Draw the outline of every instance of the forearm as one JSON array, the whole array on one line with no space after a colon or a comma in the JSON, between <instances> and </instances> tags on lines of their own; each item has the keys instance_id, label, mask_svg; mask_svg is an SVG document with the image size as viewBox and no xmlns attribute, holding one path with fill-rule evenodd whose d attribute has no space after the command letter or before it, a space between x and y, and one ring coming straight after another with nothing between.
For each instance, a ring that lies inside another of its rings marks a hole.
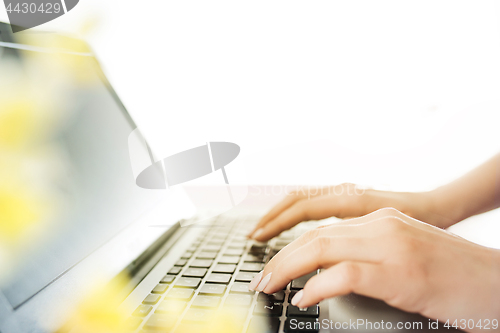
<instances>
[{"instance_id":1,"label":"forearm","mask_svg":"<svg viewBox=\"0 0 500 333\"><path fill-rule=\"evenodd\" d=\"M498 154L478 167L461 177L450 183L429 192L434 211L444 217L442 220L445 225L438 225L441 227L447 227L468 217L478 214L500 207L500 154Z\"/></svg>"}]
</instances>

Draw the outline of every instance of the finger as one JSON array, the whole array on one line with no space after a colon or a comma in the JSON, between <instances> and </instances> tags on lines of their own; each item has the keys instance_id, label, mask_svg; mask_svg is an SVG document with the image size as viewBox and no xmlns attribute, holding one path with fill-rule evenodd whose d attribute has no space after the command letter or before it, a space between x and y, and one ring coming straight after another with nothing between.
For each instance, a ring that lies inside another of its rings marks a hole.
<instances>
[{"instance_id":1,"label":"finger","mask_svg":"<svg viewBox=\"0 0 500 333\"><path fill-rule=\"evenodd\" d=\"M362 215L368 212L364 196L356 193L354 184L344 184L322 189L320 195L304 197L290 206L273 219L262 224L259 227L251 236L258 241L266 241L278 235L283 231L303 221L314 219L322 219L334 216L342 218L345 217Z\"/></svg>"},{"instance_id":2,"label":"finger","mask_svg":"<svg viewBox=\"0 0 500 333\"><path fill-rule=\"evenodd\" d=\"M285 210L291 206L298 201L307 198L311 198L319 196L327 193L331 193L331 187L304 187L287 195L287 197L279 203L268 212L257 224L252 231L248 236L250 237L254 232L262 227L275 218Z\"/></svg>"},{"instance_id":3,"label":"finger","mask_svg":"<svg viewBox=\"0 0 500 333\"><path fill-rule=\"evenodd\" d=\"M349 183L345 183L340 185L325 187L314 187L302 188L289 194L283 201L279 203L268 213L260 220L252 231L248 236L251 237L254 233L277 217L284 211L300 200L314 198L320 196L340 196L344 195L351 196L356 194L356 185ZM359 213L354 215L356 216L363 215Z\"/></svg>"},{"instance_id":4,"label":"finger","mask_svg":"<svg viewBox=\"0 0 500 333\"><path fill-rule=\"evenodd\" d=\"M375 237L386 233L386 231L378 225L371 222L376 222L380 219L385 218L381 211L376 214L372 213L368 219L368 215L360 218L356 218L336 222L329 225L319 227L308 231L286 246L276 254L266 266L266 271L268 269L272 270L275 266L290 254L307 243L313 241L318 237L323 236L334 236L355 237L359 238L364 237Z\"/></svg>"},{"instance_id":5,"label":"finger","mask_svg":"<svg viewBox=\"0 0 500 333\"><path fill-rule=\"evenodd\" d=\"M433 233L438 232L442 234L442 230L434 228L416 220L412 219L401 213L393 209L382 209L365 216L338 223L333 224L324 228L311 230L281 250L266 266L263 272L260 276L266 276L270 273L276 271L277 267L286 261L290 267L297 267L294 254L297 253L302 255L307 254L307 249L306 245L317 242L318 237L337 236L342 235L346 237L359 238L365 237L375 239L379 242L383 242L374 247L376 250L385 250L387 246L385 235L398 234L407 229L415 223L420 228L426 228ZM309 273L299 269L298 275L294 277L288 277L288 280ZM290 281L278 280L280 285L283 285ZM321 250L319 254L313 255L313 259L322 254ZM315 269L310 268L309 272ZM273 277L273 281L278 278ZM376 237L381 235L385 237Z\"/></svg>"},{"instance_id":6,"label":"finger","mask_svg":"<svg viewBox=\"0 0 500 333\"><path fill-rule=\"evenodd\" d=\"M333 216L343 216L342 211L347 209L344 207L348 206L344 201L332 196L319 196L309 199L303 199L296 202L275 218L256 231L253 235L253 238L258 241L266 241L278 235L285 230L290 228L303 221L324 219Z\"/></svg>"},{"instance_id":7,"label":"finger","mask_svg":"<svg viewBox=\"0 0 500 333\"><path fill-rule=\"evenodd\" d=\"M366 238L340 237L318 237L314 242L310 242L294 251L283 260L275 266L272 270L266 269L262 275L266 276L271 273L271 277L266 286L259 286L258 291L263 291L266 293L273 293L280 290L292 280L320 268L326 268L343 261L356 261L376 263L381 262L387 255L387 248L380 245L380 239Z\"/></svg>"},{"instance_id":8,"label":"finger","mask_svg":"<svg viewBox=\"0 0 500 333\"><path fill-rule=\"evenodd\" d=\"M377 230L367 229L369 230L357 228L359 225L352 222L342 221L330 225L313 229L308 231L279 251L268 263L265 268L265 273L272 271L279 263L289 256L289 255L310 242L314 242L318 237L327 236L359 238L366 237L364 233L370 236L374 236L377 232Z\"/></svg>"},{"instance_id":9,"label":"finger","mask_svg":"<svg viewBox=\"0 0 500 333\"><path fill-rule=\"evenodd\" d=\"M292 205L297 201L303 198L302 194L295 192L293 192L288 195L280 202L269 211L257 224L249 235L250 238L252 234L278 215Z\"/></svg>"},{"instance_id":10,"label":"finger","mask_svg":"<svg viewBox=\"0 0 500 333\"><path fill-rule=\"evenodd\" d=\"M401 216L396 218L392 209L380 210L362 217L336 223L308 231L296 240L284 247L281 251L276 254L266 266L262 274L265 276L271 272L275 271L278 266L284 262L295 267L296 265L293 254L296 253L304 253L308 249L307 245L316 243L318 238L323 237L329 237L362 239L363 238L372 239L379 243L375 248L380 251L387 249L387 235L391 235L396 233L400 233L411 224L402 221L405 215L398 212ZM423 224L420 221L408 221L411 223ZM379 256L379 261L383 258ZM442 233L442 230L436 230ZM352 249L347 250L352 251Z\"/></svg>"},{"instance_id":11,"label":"finger","mask_svg":"<svg viewBox=\"0 0 500 333\"><path fill-rule=\"evenodd\" d=\"M393 297L395 290L393 280L383 265L361 262L345 261L330 268L311 278L306 284L303 290L298 292L291 301L292 304L302 308L308 307L318 303L323 300L332 297L354 293L383 300L389 300Z\"/></svg>"}]
</instances>

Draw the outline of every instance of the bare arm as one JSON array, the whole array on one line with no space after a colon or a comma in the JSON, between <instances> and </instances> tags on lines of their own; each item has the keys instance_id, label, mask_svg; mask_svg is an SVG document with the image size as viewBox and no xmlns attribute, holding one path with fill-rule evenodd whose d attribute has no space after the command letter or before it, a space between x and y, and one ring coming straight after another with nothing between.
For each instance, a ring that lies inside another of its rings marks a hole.
<instances>
[{"instance_id":1,"label":"bare arm","mask_svg":"<svg viewBox=\"0 0 500 333\"><path fill-rule=\"evenodd\" d=\"M432 198L434 210L444 212L449 216L450 225L437 225L441 227L447 227L468 217L478 214L500 207L500 154L498 154L478 167L452 182L436 189L429 193Z\"/></svg>"},{"instance_id":2,"label":"bare arm","mask_svg":"<svg viewBox=\"0 0 500 333\"><path fill-rule=\"evenodd\" d=\"M493 158L456 180L432 191L414 193L367 190L357 194L354 184L345 184L319 189L313 189L308 193L296 192L289 195L261 219L249 236L260 241L265 241L303 221L321 219L333 216L342 218L361 216L385 207L393 207L414 218L442 228L448 227L468 217L500 207L500 153Z\"/></svg>"}]
</instances>

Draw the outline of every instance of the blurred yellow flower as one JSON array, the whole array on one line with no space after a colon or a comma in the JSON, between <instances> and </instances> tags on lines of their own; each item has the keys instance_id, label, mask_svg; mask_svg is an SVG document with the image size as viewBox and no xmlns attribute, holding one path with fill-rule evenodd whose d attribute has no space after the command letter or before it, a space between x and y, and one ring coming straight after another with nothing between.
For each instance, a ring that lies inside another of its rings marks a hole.
<instances>
[{"instance_id":1,"label":"blurred yellow flower","mask_svg":"<svg viewBox=\"0 0 500 333\"><path fill-rule=\"evenodd\" d=\"M57 333L103 333L122 333L130 331L129 319L134 319L127 315L128 311L123 310L120 306L121 300L120 293L127 280L121 278L111 284L94 288L92 292L78 305L76 309L69 317L66 323ZM188 324L184 323L178 326L175 330L176 333L190 333L194 332L215 333L242 333L243 325L247 313L247 309L229 308L225 307L215 312L213 316L208 322L200 323L193 322ZM168 315L178 317L180 313L172 313ZM253 331L250 333L260 333L265 330Z\"/></svg>"},{"instance_id":2,"label":"blurred yellow flower","mask_svg":"<svg viewBox=\"0 0 500 333\"><path fill-rule=\"evenodd\" d=\"M54 128L61 117L61 105L64 100L55 94L51 88L50 80L46 79L41 79L35 80L28 76L23 69L19 61L13 60L8 61L3 61L0 67L0 93L0 149L8 149L21 150L28 147L45 143L47 136L53 134Z\"/></svg>"},{"instance_id":3,"label":"blurred yellow flower","mask_svg":"<svg viewBox=\"0 0 500 333\"><path fill-rule=\"evenodd\" d=\"M19 98L3 100L0 109L0 145L15 147L21 147L25 145L29 139L36 131L37 125L35 116L36 104L34 100Z\"/></svg>"},{"instance_id":4,"label":"blurred yellow flower","mask_svg":"<svg viewBox=\"0 0 500 333\"><path fill-rule=\"evenodd\" d=\"M215 312L214 316L207 322L202 323L182 324L174 331L177 333L188 333L202 331L205 333L242 333L243 326L247 313L247 308L235 308L223 307L223 308ZM254 333L261 333L259 332L251 332Z\"/></svg>"},{"instance_id":5,"label":"blurred yellow flower","mask_svg":"<svg viewBox=\"0 0 500 333\"><path fill-rule=\"evenodd\" d=\"M122 300L120 296L123 289L127 283L128 279L124 276L120 276L107 284L97 283L91 291L79 304L63 326L56 333L67 333L71 331L71 333L122 333L127 331L127 313L119 307Z\"/></svg>"},{"instance_id":6,"label":"blurred yellow flower","mask_svg":"<svg viewBox=\"0 0 500 333\"><path fill-rule=\"evenodd\" d=\"M52 97L47 80L42 84L35 85L28 77L20 62L15 59L6 58L0 63L0 133L0 270L5 274L1 274L0 284L4 282L11 274L27 249L36 245L45 235L50 217L54 213L55 201L53 186L49 168L54 165L53 156L46 154L49 139L53 134L59 116L57 104Z\"/></svg>"},{"instance_id":7,"label":"blurred yellow flower","mask_svg":"<svg viewBox=\"0 0 500 333\"><path fill-rule=\"evenodd\" d=\"M241 332L242 330L243 317L241 315L239 310L235 309L228 308L224 308L218 311L211 322L206 326L206 332L213 333L219 332L222 333L234 333ZM184 333L189 333L187 332L181 332Z\"/></svg>"},{"instance_id":8,"label":"blurred yellow flower","mask_svg":"<svg viewBox=\"0 0 500 333\"><path fill-rule=\"evenodd\" d=\"M22 237L27 232L38 222L41 221L46 209L43 205L40 199L23 189L10 189L0 188L0 239L6 243L17 243Z\"/></svg>"}]
</instances>

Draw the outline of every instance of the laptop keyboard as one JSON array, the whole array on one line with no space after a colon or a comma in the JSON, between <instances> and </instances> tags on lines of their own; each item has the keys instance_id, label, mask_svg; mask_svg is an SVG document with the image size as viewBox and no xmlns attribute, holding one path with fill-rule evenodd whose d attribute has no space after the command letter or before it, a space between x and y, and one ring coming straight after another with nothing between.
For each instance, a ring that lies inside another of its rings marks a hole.
<instances>
[{"instance_id":1,"label":"laptop keyboard","mask_svg":"<svg viewBox=\"0 0 500 333\"><path fill-rule=\"evenodd\" d=\"M319 332L315 329L303 330L296 329L297 325L291 325L294 319L305 324L303 327L313 327L319 316L319 305L300 310L289 302L298 290L302 289L309 278L318 272L294 280L282 290L270 295L247 290L249 283L253 278L276 253L294 239L294 231L286 231L277 238L267 243L257 243L245 238L253 223L243 220L236 221L230 220L222 223L216 222L211 226L207 226L206 232L195 241L151 291L129 320L129 329L144 332L182 332L201 331L204 324L212 318L217 310L226 308L237 309L238 318L237 322L242 324L236 331L245 333L260 332L264 333L291 332Z\"/></svg>"}]
</instances>

